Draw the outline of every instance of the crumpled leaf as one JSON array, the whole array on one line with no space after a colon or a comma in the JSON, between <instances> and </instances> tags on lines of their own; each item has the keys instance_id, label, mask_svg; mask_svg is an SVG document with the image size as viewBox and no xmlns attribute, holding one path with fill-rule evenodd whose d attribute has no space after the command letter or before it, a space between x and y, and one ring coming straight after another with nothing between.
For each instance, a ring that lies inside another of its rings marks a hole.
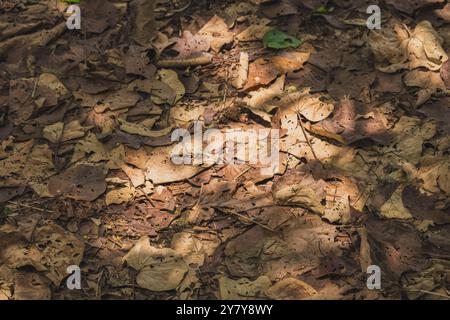
<instances>
[{"instance_id":1,"label":"crumpled leaf","mask_svg":"<svg viewBox=\"0 0 450 320\"><path fill-rule=\"evenodd\" d=\"M436 93L439 90L445 90L446 86L441 77L440 73L436 72L427 71L423 71L416 69L411 71L404 77L404 81L407 86L414 87L418 87L423 89L417 93L418 97L416 104L416 106L420 106L430 99L432 95Z\"/></svg>"},{"instance_id":2,"label":"crumpled leaf","mask_svg":"<svg viewBox=\"0 0 450 320\"><path fill-rule=\"evenodd\" d=\"M392 143L393 152L405 160L413 164L417 164L422 156L423 149L423 145L425 141L432 138L436 133L436 125L430 122L423 123L417 118L402 116L392 129L391 131L394 137Z\"/></svg>"},{"instance_id":3,"label":"crumpled leaf","mask_svg":"<svg viewBox=\"0 0 450 320\"><path fill-rule=\"evenodd\" d=\"M273 109L277 108L281 109L283 115L292 114L294 119L297 114L302 114L308 121L317 122L325 119L334 111L334 105L326 101L326 97L318 94L314 95L310 93L310 88L306 88L298 92L293 86L283 90L284 86L285 77L281 76L270 88L262 88L255 92L250 93L251 97L244 100L249 106L252 111L266 120L270 122L271 117L270 113Z\"/></svg>"},{"instance_id":4,"label":"crumpled leaf","mask_svg":"<svg viewBox=\"0 0 450 320\"><path fill-rule=\"evenodd\" d=\"M325 209L326 191L327 183L321 179L316 180L311 176L307 175L297 174L295 175L284 175L273 187L273 194L276 201L281 204L291 204L298 205L311 210L322 215Z\"/></svg>"},{"instance_id":5,"label":"crumpled leaf","mask_svg":"<svg viewBox=\"0 0 450 320\"><path fill-rule=\"evenodd\" d=\"M395 72L401 69L414 69L420 67L424 67L432 71L439 70L448 59L446 52L442 49L443 40L428 21L421 21L411 34L400 25L396 25L395 29L395 33L388 29L385 31L378 31L372 30L369 35L368 41L378 63L377 68L381 71L391 73ZM383 65L384 61L388 61L389 65Z\"/></svg>"},{"instance_id":6,"label":"crumpled leaf","mask_svg":"<svg viewBox=\"0 0 450 320\"><path fill-rule=\"evenodd\" d=\"M386 144L391 141L391 136L387 129L389 128L387 116L384 112L383 107L378 108L369 108L355 100L344 97L337 106L333 116L318 123L311 126L310 129L313 133L334 139L342 143L349 144L364 139L368 138L382 144Z\"/></svg>"},{"instance_id":7,"label":"crumpled leaf","mask_svg":"<svg viewBox=\"0 0 450 320\"><path fill-rule=\"evenodd\" d=\"M150 245L149 237L146 236L141 238L122 260L138 272L136 279L138 285L143 288L154 291L164 291L176 289L183 279L188 270L188 268L181 255L174 250L169 248L157 248Z\"/></svg>"}]
</instances>

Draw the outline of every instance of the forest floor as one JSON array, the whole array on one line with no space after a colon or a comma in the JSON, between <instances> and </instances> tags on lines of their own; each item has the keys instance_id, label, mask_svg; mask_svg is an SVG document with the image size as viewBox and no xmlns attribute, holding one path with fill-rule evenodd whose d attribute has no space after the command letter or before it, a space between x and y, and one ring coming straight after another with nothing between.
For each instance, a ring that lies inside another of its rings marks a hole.
<instances>
[{"instance_id":1,"label":"forest floor","mask_svg":"<svg viewBox=\"0 0 450 320\"><path fill-rule=\"evenodd\" d=\"M447 54L450 47L450 5L443 1L348 0L344 1L299 0L158 1L153 15L150 1L81 0L81 30L68 30L64 11L69 4L56 0L0 0L0 299L450 299L450 96L450 65ZM222 143L233 141L230 131L240 137L257 132L257 139L226 144L231 155L221 163L208 163L207 139L197 133L200 129L224 138ZM185 150L203 156L191 163L176 165L170 157L179 143L170 138L176 129L184 129L186 142L191 132L194 147ZM381 10L381 29L368 30L368 5L378 5ZM269 164L251 160L252 150L270 150ZM74 265L81 268L81 290L67 288L71 284ZM377 277L377 266L381 273L381 290L369 290L366 279Z\"/></svg>"}]
</instances>

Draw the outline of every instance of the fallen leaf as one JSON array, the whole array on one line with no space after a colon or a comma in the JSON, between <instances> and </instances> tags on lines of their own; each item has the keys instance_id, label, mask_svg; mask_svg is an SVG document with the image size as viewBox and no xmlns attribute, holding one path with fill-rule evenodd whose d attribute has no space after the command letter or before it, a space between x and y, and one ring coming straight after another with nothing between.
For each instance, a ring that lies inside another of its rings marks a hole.
<instances>
[{"instance_id":1,"label":"fallen leaf","mask_svg":"<svg viewBox=\"0 0 450 320\"><path fill-rule=\"evenodd\" d=\"M312 287L306 283L298 279L292 278L287 278L278 282L264 292L270 298L276 300L299 300L312 297L317 294L317 291Z\"/></svg>"},{"instance_id":2,"label":"fallen leaf","mask_svg":"<svg viewBox=\"0 0 450 320\"><path fill-rule=\"evenodd\" d=\"M395 33L389 29L382 31L372 31L369 35L368 41L378 63L377 68L381 71L391 73L403 69L414 69L420 67L424 67L432 71L439 70L444 62L448 61L448 57L442 47L443 40L428 21L419 22L414 30L411 34L400 25L395 25ZM390 65L382 65L385 60L389 61Z\"/></svg>"},{"instance_id":3,"label":"fallen leaf","mask_svg":"<svg viewBox=\"0 0 450 320\"><path fill-rule=\"evenodd\" d=\"M49 191L53 196L62 195L76 200L93 201L106 191L106 184L103 171L100 167L96 167L85 165L77 165L79 166L72 167L61 173L55 176L52 176L49 180Z\"/></svg>"},{"instance_id":4,"label":"fallen leaf","mask_svg":"<svg viewBox=\"0 0 450 320\"><path fill-rule=\"evenodd\" d=\"M245 278L235 280L225 277L219 278L219 283L220 299L225 300L236 300L255 299L260 297L264 297L264 291L270 287L271 283L270 279L266 276L262 276L253 281L251 281Z\"/></svg>"},{"instance_id":5,"label":"fallen leaf","mask_svg":"<svg viewBox=\"0 0 450 320\"><path fill-rule=\"evenodd\" d=\"M131 19L132 23L132 28L130 34L132 39L140 45L144 46L149 43L153 35L156 30L155 13L155 7L156 1L152 0L151 1L143 0L133 0L130 5L131 13L133 19Z\"/></svg>"},{"instance_id":6,"label":"fallen leaf","mask_svg":"<svg viewBox=\"0 0 450 320\"><path fill-rule=\"evenodd\" d=\"M270 30L264 35L263 40L264 46L268 48L278 49L291 48L289 47L296 48L302 43L302 42L296 38L293 37L283 32L276 30Z\"/></svg>"},{"instance_id":7,"label":"fallen leaf","mask_svg":"<svg viewBox=\"0 0 450 320\"><path fill-rule=\"evenodd\" d=\"M106 205L117 204L127 203L130 201L136 196L136 192L134 188L128 187L123 187L121 188L112 190L108 192L107 192L105 200L106 204Z\"/></svg>"},{"instance_id":8,"label":"fallen leaf","mask_svg":"<svg viewBox=\"0 0 450 320\"><path fill-rule=\"evenodd\" d=\"M168 248L156 248L150 245L150 241L148 237L142 237L128 253L123 259L127 264L138 272L136 279L137 284L143 288L154 291L164 291L176 289L184 277L188 270L188 268L183 259L175 250Z\"/></svg>"},{"instance_id":9,"label":"fallen leaf","mask_svg":"<svg viewBox=\"0 0 450 320\"><path fill-rule=\"evenodd\" d=\"M228 26L223 19L216 15L210 19L198 32L198 34L205 38L209 43L213 51L219 52L224 45L229 43L233 41L234 34L228 30Z\"/></svg>"},{"instance_id":10,"label":"fallen leaf","mask_svg":"<svg viewBox=\"0 0 450 320\"><path fill-rule=\"evenodd\" d=\"M175 99L173 103L174 104L180 100L184 95L185 93L185 89L183 83L180 81L176 72L172 70L166 69L161 69L158 71L158 75L161 81L171 87L175 93Z\"/></svg>"}]
</instances>

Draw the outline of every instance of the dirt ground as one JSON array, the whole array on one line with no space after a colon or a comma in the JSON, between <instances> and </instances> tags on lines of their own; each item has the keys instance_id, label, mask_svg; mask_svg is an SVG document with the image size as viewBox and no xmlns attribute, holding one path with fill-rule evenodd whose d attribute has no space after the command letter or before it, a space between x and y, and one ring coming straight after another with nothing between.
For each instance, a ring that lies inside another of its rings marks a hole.
<instances>
[{"instance_id":1,"label":"dirt ground","mask_svg":"<svg viewBox=\"0 0 450 320\"><path fill-rule=\"evenodd\" d=\"M445 1L346 0L342 1L310 0L143 1L95 0L73 1L81 11L81 29L69 30L66 24L68 3L57 0L1 0L0 5L0 299L449 299L450 295L450 103L450 62L450 5ZM267 132L266 136L240 144L244 152L219 163L208 163L204 150L201 160L178 165L172 162L171 153L178 144L170 138L176 129L192 135L195 150L195 129L225 133ZM257 151L265 147L277 155L269 166L248 161L252 145ZM367 25L370 4L381 10L381 28L370 30ZM366 284L373 271L381 270L381 289L370 290ZM81 273L80 289L69 289L73 276L66 268L79 266Z\"/></svg>"}]
</instances>

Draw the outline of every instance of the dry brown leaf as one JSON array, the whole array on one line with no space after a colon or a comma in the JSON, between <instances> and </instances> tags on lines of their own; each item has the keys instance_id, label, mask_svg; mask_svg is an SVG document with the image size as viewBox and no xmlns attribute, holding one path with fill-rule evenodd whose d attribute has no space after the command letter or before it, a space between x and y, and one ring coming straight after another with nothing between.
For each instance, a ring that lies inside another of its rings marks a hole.
<instances>
[{"instance_id":1,"label":"dry brown leaf","mask_svg":"<svg viewBox=\"0 0 450 320\"><path fill-rule=\"evenodd\" d=\"M124 163L121 167L121 168L125 173L127 175L131 182L134 187L138 187L144 184L145 184L145 176L143 172L139 169L131 167L125 164Z\"/></svg>"},{"instance_id":2,"label":"dry brown leaf","mask_svg":"<svg viewBox=\"0 0 450 320\"><path fill-rule=\"evenodd\" d=\"M286 73L295 71L301 69L308 60L310 56L309 52L288 51L284 51L272 57L271 56L270 60L279 71L281 73Z\"/></svg>"},{"instance_id":3,"label":"dry brown leaf","mask_svg":"<svg viewBox=\"0 0 450 320\"><path fill-rule=\"evenodd\" d=\"M205 38L209 43L212 50L218 53L224 45L229 43L233 41L234 34L228 30L228 26L223 19L216 15L210 19L198 32L198 34Z\"/></svg>"},{"instance_id":4,"label":"dry brown leaf","mask_svg":"<svg viewBox=\"0 0 450 320\"><path fill-rule=\"evenodd\" d=\"M394 136L391 147L393 152L405 160L413 164L417 164L422 156L423 149L423 145L425 141L432 138L436 133L436 126L430 122L423 123L417 118L402 116L392 129L391 131Z\"/></svg>"},{"instance_id":5,"label":"dry brown leaf","mask_svg":"<svg viewBox=\"0 0 450 320\"><path fill-rule=\"evenodd\" d=\"M54 196L61 195L77 200L89 201L93 201L106 191L106 184L102 168L90 166L82 164L68 169L64 172L50 178L49 181L49 193Z\"/></svg>"},{"instance_id":6,"label":"dry brown leaf","mask_svg":"<svg viewBox=\"0 0 450 320\"><path fill-rule=\"evenodd\" d=\"M263 58L259 58L250 64L248 74L248 80L246 84L243 89L243 90L247 91L261 86L269 84L271 82L278 76L279 72L273 65L270 60Z\"/></svg>"},{"instance_id":7,"label":"dry brown leaf","mask_svg":"<svg viewBox=\"0 0 450 320\"><path fill-rule=\"evenodd\" d=\"M270 31L274 29L275 27L267 25L271 23L271 19L254 17L252 22L249 27L248 27L237 35L236 38L237 40L242 42L262 40L265 34Z\"/></svg>"},{"instance_id":8,"label":"dry brown leaf","mask_svg":"<svg viewBox=\"0 0 450 320\"><path fill-rule=\"evenodd\" d=\"M401 184L394 192L388 200L381 206L380 210L380 214L383 218L398 219L412 219L413 217L407 208L406 209L403 203L402 196L403 190L405 186Z\"/></svg>"},{"instance_id":9,"label":"dry brown leaf","mask_svg":"<svg viewBox=\"0 0 450 320\"><path fill-rule=\"evenodd\" d=\"M49 286L50 282L46 277L42 275L37 273L23 272L16 272L14 279L15 284L14 287L14 300L51 300L51 291Z\"/></svg>"},{"instance_id":10,"label":"dry brown leaf","mask_svg":"<svg viewBox=\"0 0 450 320\"><path fill-rule=\"evenodd\" d=\"M105 200L106 204L106 205L117 204L127 203L133 199L138 194L134 188L132 187L123 187L121 188L112 190L108 192L107 192Z\"/></svg>"},{"instance_id":11,"label":"dry brown leaf","mask_svg":"<svg viewBox=\"0 0 450 320\"><path fill-rule=\"evenodd\" d=\"M130 5L132 18L132 23L131 38L139 44L143 46L149 44L153 35L156 30L155 15L155 7L156 1L152 0L133 0Z\"/></svg>"},{"instance_id":12,"label":"dry brown leaf","mask_svg":"<svg viewBox=\"0 0 450 320\"><path fill-rule=\"evenodd\" d=\"M409 14L413 14L416 10L420 9L423 7L429 6L433 4L443 3L445 1L443 0L404 0L400 1L392 0L387 0L386 3L392 5L398 10Z\"/></svg>"},{"instance_id":13,"label":"dry brown leaf","mask_svg":"<svg viewBox=\"0 0 450 320\"><path fill-rule=\"evenodd\" d=\"M271 117L269 113L273 108L266 104L273 99L282 95L284 90L285 76L283 75L276 80L270 87L266 88L261 88L255 91L249 93L250 97L245 98L244 101L250 108L252 112L263 118L265 120L269 122L271 121Z\"/></svg>"},{"instance_id":14,"label":"dry brown leaf","mask_svg":"<svg viewBox=\"0 0 450 320\"><path fill-rule=\"evenodd\" d=\"M43 132L43 137L53 143L64 142L75 139L83 137L88 128L82 127L78 120L74 120L66 124L62 122L58 122L54 124L44 127Z\"/></svg>"},{"instance_id":15,"label":"dry brown leaf","mask_svg":"<svg viewBox=\"0 0 450 320\"><path fill-rule=\"evenodd\" d=\"M204 52L209 51L210 45L206 38L200 35L194 35L189 31L183 31L183 36L180 38L175 38L177 39L174 46L170 49L177 51L178 53L176 59L187 59L197 57L201 55Z\"/></svg>"},{"instance_id":16,"label":"dry brown leaf","mask_svg":"<svg viewBox=\"0 0 450 320\"><path fill-rule=\"evenodd\" d=\"M204 169L202 167L187 165L176 165L172 162L171 157L173 146L156 148L148 154L148 158L145 165L146 169L146 177L155 184L159 184L180 181L190 178Z\"/></svg>"},{"instance_id":17,"label":"dry brown leaf","mask_svg":"<svg viewBox=\"0 0 450 320\"><path fill-rule=\"evenodd\" d=\"M390 73L395 72L401 69L414 69L420 67L424 67L432 71L439 70L448 59L446 52L442 49L443 40L428 21L421 21L411 33L398 24L395 28L395 33L391 30L387 29L383 31L371 31L368 40L375 57L379 64L377 68L381 71ZM385 61L390 61L388 66L382 65Z\"/></svg>"},{"instance_id":18,"label":"dry brown leaf","mask_svg":"<svg viewBox=\"0 0 450 320\"><path fill-rule=\"evenodd\" d=\"M152 130L149 128L143 125L135 123L128 122L122 119L118 118L118 120L120 124L120 128L121 130L130 134L134 134L146 137L148 137L152 138L164 136L168 134L172 131L173 127L168 127L164 129L158 130Z\"/></svg>"},{"instance_id":19,"label":"dry brown leaf","mask_svg":"<svg viewBox=\"0 0 450 320\"><path fill-rule=\"evenodd\" d=\"M181 255L174 250L169 248L157 248L150 245L150 239L147 237L142 237L128 253L123 259L127 264L138 272L136 281L139 286L146 289L154 291L164 291L176 289L183 279L188 270L188 268Z\"/></svg>"},{"instance_id":20,"label":"dry brown leaf","mask_svg":"<svg viewBox=\"0 0 450 320\"><path fill-rule=\"evenodd\" d=\"M79 240L76 236L57 225L50 222L50 223L36 229L34 236L36 245L39 249L43 257L42 262L48 271L45 272L46 276L57 286L59 286L61 282L67 275L66 271L68 266L73 265L80 265L83 257L85 246L83 242Z\"/></svg>"},{"instance_id":21,"label":"dry brown leaf","mask_svg":"<svg viewBox=\"0 0 450 320\"><path fill-rule=\"evenodd\" d=\"M166 69L161 69L158 71L158 75L161 81L171 87L172 89L175 93L175 99L173 103L174 105L177 102L184 96L185 92L185 88L182 82L180 81L176 72L172 70Z\"/></svg>"},{"instance_id":22,"label":"dry brown leaf","mask_svg":"<svg viewBox=\"0 0 450 320\"><path fill-rule=\"evenodd\" d=\"M312 287L306 283L298 279L292 278L287 278L278 282L264 292L270 298L276 300L299 300L312 297L317 294L317 291Z\"/></svg>"},{"instance_id":23,"label":"dry brown leaf","mask_svg":"<svg viewBox=\"0 0 450 320\"><path fill-rule=\"evenodd\" d=\"M252 281L246 278L235 280L225 277L218 278L219 283L220 299L225 300L241 300L261 298L265 297L264 291L270 287L271 283L270 279L266 276L259 276L256 280Z\"/></svg>"},{"instance_id":24,"label":"dry brown leaf","mask_svg":"<svg viewBox=\"0 0 450 320\"><path fill-rule=\"evenodd\" d=\"M326 190L327 186L326 182L320 179L316 181L312 176L299 174L284 175L273 187L273 195L276 202L285 205L298 205L322 215L325 210Z\"/></svg>"},{"instance_id":25,"label":"dry brown leaf","mask_svg":"<svg viewBox=\"0 0 450 320\"><path fill-rule=\"evenodd\" d=\"M416 69L406 73L408 74L404 77L404 81L407 86L414 87L418 87L423 89L417 93L418 97L416 104L416 106L420 106L430 99L432 95L436 93L439 90L445 90L446 86L441 77L440 72L424 71Z\"/></svg>"}]
</instances>

